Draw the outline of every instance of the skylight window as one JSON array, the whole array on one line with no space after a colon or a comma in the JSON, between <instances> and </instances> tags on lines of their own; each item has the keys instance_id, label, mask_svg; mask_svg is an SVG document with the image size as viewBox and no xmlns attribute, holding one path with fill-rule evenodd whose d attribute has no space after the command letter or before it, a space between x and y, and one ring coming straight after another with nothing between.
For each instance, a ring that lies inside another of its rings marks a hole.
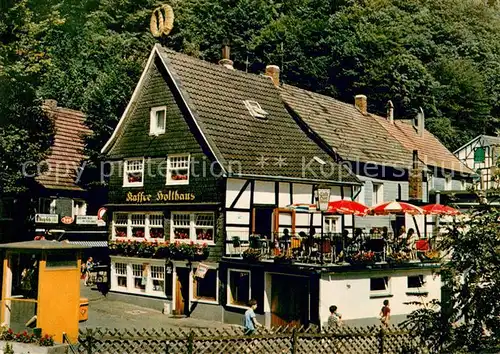
<instances>
[{"instance_id":1,"label":"skylight window","mask_svg":"<svg viewBox=\"0 0 500 354\"><path fill-rule=\"evenodd\" d=\"M260 104L256 101L249 100L245 100L244 103L250 114L254 117L262 119L266 119L268 115L268 112L267 112L261 108Z\"/></svg>"},{"instance_id":2,"label":"skylight window","mask_svg":"<svg viewBox=\"0 0 500 354\"><path fill-rule=\"evenodd\" d=\"M313 159L317 162L322 165L324 165L327 163L324 160L317 156L314 156Z\"/></svg>"}]
</instances>

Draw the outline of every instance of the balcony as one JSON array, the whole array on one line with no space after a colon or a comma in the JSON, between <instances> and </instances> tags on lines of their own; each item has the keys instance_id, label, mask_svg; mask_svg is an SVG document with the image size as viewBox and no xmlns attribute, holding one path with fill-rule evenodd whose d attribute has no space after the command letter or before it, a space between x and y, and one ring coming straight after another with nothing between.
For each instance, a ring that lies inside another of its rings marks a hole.
<instances>
[{"instance_id":1,"label":"balcony","mask_svg":"<svg viewBox=\"0 0 500 354\"><path fill-rule=\"evenodd\" d=\"M367 234L361 234L355 239L342 237L341 233L335 234L330 233L319 237L301 237L297 235L274 234L272 238L259 235L251 235L247 241L242 241L243 237L233 236L229 246L228 258L240 258L249 262L271 262L285 264L328 266L345 266L362 267L377 265L410 265L418 263L438 263L441 259L439 251L433 250L431 239L427 237L420 238L412 244L408 244L405 240L383 239L381 235Z\"/></svg>"}]
</instances>

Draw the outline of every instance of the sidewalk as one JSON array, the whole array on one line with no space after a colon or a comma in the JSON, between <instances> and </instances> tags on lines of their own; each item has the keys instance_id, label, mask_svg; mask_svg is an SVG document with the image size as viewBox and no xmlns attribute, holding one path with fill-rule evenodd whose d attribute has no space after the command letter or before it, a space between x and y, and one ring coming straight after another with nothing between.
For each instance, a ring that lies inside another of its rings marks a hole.
<instances>
[{"instance_id":1,"label":"sidewalk","mask_svg":"<svg viewBox=\"0 0 500 354\"><path fill-rule=\"evenodd\" d=\"M83 280L81 283L81 296L89 299L88 321L80 323L80 329L101 327L106 328L174 328L180 327L189 328L222 328L231 326L219 322L202 320L191 318L172 318L156 310L139 306L121 301L113 301L106 298L99 292L83 285Z\"/></svg>"}]
</instances>

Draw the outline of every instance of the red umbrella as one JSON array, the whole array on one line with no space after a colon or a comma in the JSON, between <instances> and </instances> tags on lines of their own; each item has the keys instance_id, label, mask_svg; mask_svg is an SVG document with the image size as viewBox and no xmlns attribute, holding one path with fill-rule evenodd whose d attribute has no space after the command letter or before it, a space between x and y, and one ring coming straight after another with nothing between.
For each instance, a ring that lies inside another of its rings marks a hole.
<instances>
[{"instance_id":1,"label":"red umbrella","mask_svg":"<svg viewBox=\"0 0 500 354\"><path fill-rule=\"evenodd\" d=\"M367 215L370 209L366 206L362 204L355 201L349 200L340 200L336 201L329 202L327 211L325 212L330 213L346 214L350 215L353 214L357 216L363 216Z\"/></svg>"},{"instance_id":2,"label":"red umbrella","mask_svg":"<svg viewBox=\"0 0 500 354\"><path fill-rule=\"evenodd\" d=\"M420 207L404 202L391 201L389 202L385 202L371 208L371 213L374 215L379 215L400 214L420 215L424 213Z\"/></svg>"},{"instance_id":3,"label":"red umbrella","mask_svg":"<svg viewBox=\"0 0 500 354\"><path fill-rule=\"evenodd\" d=\"M422 209L423 209L425 214L432 215L444 215L455 216L460 214L460 211L454 208L445 205L437 204L428 204L430 205L423 206Z\"/></svg>"}]
</instances>

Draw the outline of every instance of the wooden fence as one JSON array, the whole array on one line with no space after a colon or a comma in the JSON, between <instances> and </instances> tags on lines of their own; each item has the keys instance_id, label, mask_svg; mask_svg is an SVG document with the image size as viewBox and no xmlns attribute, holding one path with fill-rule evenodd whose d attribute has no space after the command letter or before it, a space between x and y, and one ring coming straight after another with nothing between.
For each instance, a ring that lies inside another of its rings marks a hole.
<instances>
[{"instance_id":1,"label":"wooden fence","mask_svg":"<svg viewBox=\"0 0 500 354\"><path fill-rule=\"evenodd\" d=\"M406 330L398 327L382 328L378 326L360 328L344 327L335 330L321 331L316 328L297 328L283 327L268 329L261 329L252 336L245 335L242 328L237 327L227 328L188 328L148 329L89 329L80 332L79 343L73 346L73 350L78 353L93 354L97 353L104 354L155 353L210 354L229 353L233 354L246 353L286 353L295 354L324 353L397 354L424 354L428 351L421 347L418 339Z\"/></svg>"}]
</instances>

